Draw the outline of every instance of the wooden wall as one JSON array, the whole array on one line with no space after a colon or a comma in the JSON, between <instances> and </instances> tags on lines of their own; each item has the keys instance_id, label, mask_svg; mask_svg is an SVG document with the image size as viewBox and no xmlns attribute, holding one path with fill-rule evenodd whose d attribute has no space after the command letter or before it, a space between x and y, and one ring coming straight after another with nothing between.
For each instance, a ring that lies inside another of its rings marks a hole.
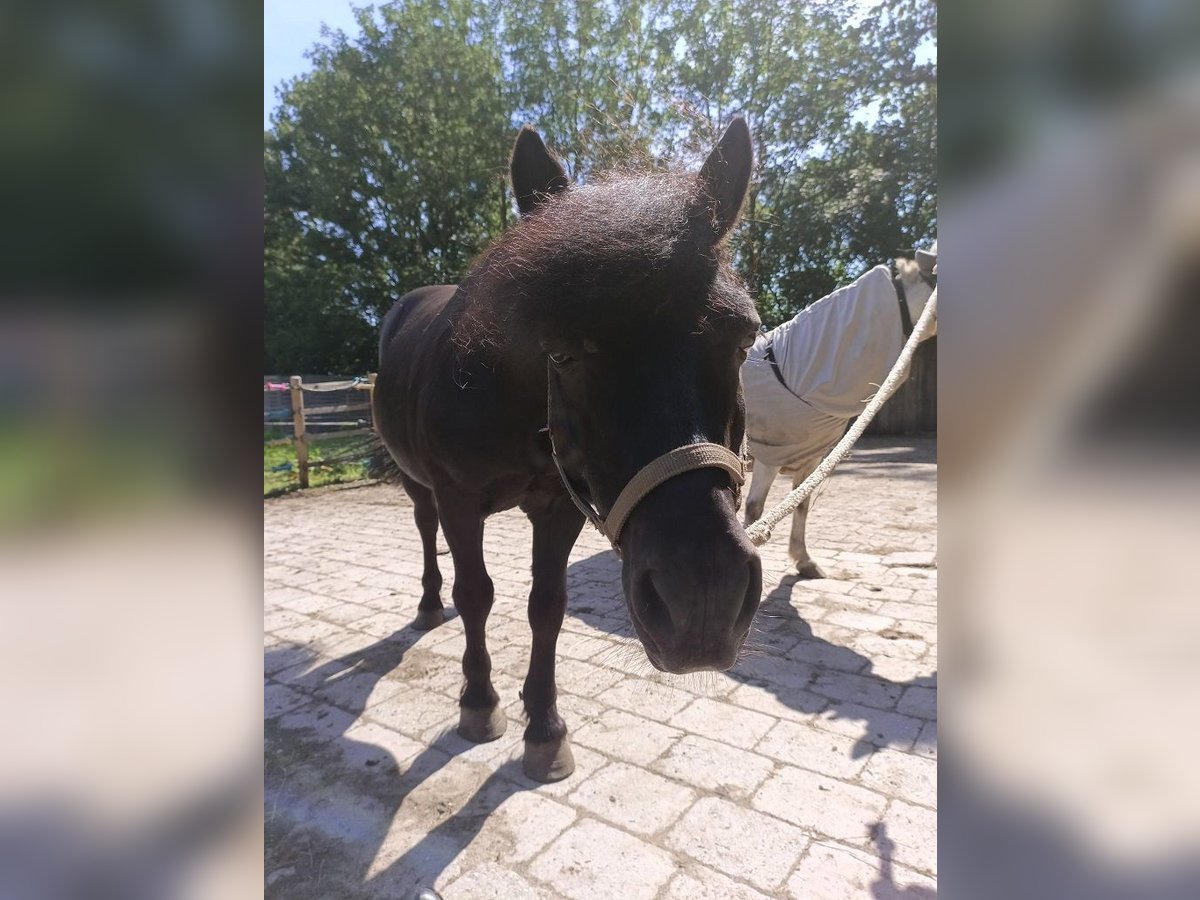
<instances>
[{"instance_id":1,"label":"wooden wall","mask_svg":"<svg viewBox=\"0 0 1200 900\"><path fill-rule=\"evenodd\" d=\"M892 398L886 402L866 430L866 434L887 435L911 435L937 433L937 336L920 344L915 353L909 377Z\"/></svg>"}]
</instances>

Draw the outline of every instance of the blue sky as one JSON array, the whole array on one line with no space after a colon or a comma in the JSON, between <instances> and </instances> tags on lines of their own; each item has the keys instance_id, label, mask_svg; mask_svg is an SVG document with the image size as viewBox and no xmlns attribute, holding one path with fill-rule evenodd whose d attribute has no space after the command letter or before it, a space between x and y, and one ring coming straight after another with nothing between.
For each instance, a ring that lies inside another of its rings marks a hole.
<instances>
[{"instance_id":1,"label":"blue sky","mask_svg":"<svg viewBox=\"0 0 1200 900\"><path fill-rule=\"evenodd\" d=\"M264 127L268 127L270 112L276 105L275 90L280 83L309 70L311 66L303 54L319 40L322 23L341 30L352 36L359 32L353 14L353 5L364 6L373 5L371 0L359 0L354 5L349 0L264 0ZM923 61L933 56L932 42L918 49L917 57ZM859 5L865 10L875 5L876 0L859 0Z\"/></svg>"},{"instance_id":2,"label":"blue sky","mask_svg":"<svg viewBox=\"0 0 1200 900\"><path fill-rule=\"evenodd\" d=\"M350 0L264 0L264 127L268 126L270 112L276 105L275 89L282 82L309 70L311 66L303 54L320 38L321 27L323 23L352 35L357 33ZM354 6L371 6L370 0L359 0Z\"/></svg>"}]
</instances>

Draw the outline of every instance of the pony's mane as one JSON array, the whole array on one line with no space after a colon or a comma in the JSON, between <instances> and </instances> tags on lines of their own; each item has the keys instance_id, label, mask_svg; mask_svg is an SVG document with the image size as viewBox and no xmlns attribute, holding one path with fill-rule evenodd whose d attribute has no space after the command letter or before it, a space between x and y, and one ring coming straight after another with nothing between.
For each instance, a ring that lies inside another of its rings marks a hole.
<instances>
[{"instance_id":1,"label":"pony's mane","mask_svg":"<svg viewBox=\"0 0 1200 900\"><path fill-rule=\"evenodd\" d=\"M499 343L505 334L550 332L568 338L601 335L674 315L697 319L736 312L745 301L723 244L704 248L693 237L691 219L703 202L696 177L690 174L640 174L618 173L587 186L568 189L517 223L485 249L462 283L466 306L455 327L455 342L464 348Z\"/></svg>"},{"instance_id":2,"label":"pony's mane","mask_svg":"<svg viewBox=\"0 0 1200 900\"><path fill-rule=\"evenodd\" d=\"M897 274L905 285L911 286L916 284L920 279L920 267L916 260L903 257L896 257L894 260Z\"/></svg>"}]
</instances>

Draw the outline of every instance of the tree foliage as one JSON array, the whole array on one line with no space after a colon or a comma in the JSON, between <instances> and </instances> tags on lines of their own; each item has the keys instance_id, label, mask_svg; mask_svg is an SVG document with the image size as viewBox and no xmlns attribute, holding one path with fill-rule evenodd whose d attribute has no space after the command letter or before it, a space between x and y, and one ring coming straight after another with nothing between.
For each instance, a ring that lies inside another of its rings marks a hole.
<instances>
[{"instance_id":1,"label":"tree foliage","mask_svg":"<svg viewBox=\"0 0 1200 900\"><path fill-rule=\"evenodd\" d=\"M534 122L581 183L612 166L696 163L732 115L743 114L752 127L758 159L749 199L733 247L766 323L780 322L869 266L932 241L936 226L936 66L919 60L918 48L933 46L933 0L883 0L871 9L847 0L633 0L625 3L543 0L400 0L358 12L359 36L327 31L310 53L313 71L284 85L266 137L267 371L362 371L374 367L377 322L396 297L417 285L457 281L486 242L506 228L515 214L506 180L507 155L517 126Z\"/></svg>"}]
</instances>

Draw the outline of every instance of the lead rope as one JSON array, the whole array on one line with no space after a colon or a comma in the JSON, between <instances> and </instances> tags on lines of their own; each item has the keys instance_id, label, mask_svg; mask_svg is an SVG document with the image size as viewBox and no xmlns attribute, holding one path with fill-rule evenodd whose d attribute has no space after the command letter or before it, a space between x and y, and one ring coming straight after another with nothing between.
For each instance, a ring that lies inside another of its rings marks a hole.
<instances>
[{"instance_id":1,"label":"lead rope","mask_svg":"<svg viewBox=\"0 0 1200 900\"><path fill-rule=\"evenodd\" d=\"M901 383L918 345L929 330L936 314L937 292L935 288L896 362L883 383L851 427L810 475L776 506L747 528L747 533L754 545L761 545L770 539L774 527L782 520L794 512L832 472L852 448L883 404L895 393Z\"/></svg>"}]
</instances>

